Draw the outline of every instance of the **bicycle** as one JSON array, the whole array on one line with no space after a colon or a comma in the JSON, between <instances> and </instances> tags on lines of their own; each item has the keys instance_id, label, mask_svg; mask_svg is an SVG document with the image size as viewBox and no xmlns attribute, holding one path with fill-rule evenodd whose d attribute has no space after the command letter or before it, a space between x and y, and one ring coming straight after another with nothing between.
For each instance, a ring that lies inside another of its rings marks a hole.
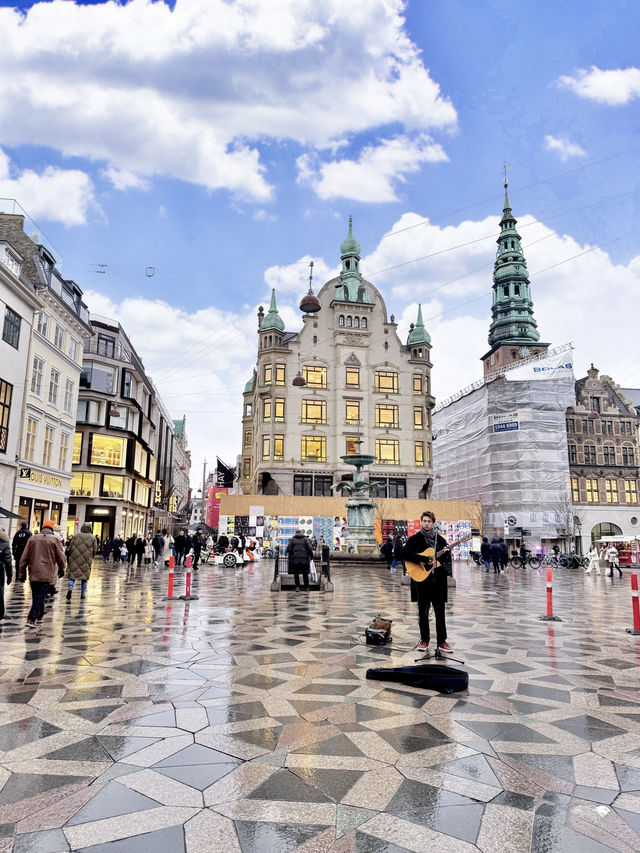
<instances>
[{"instance_id":1,"label":"bicycle","mask_svg":"<svg viewBox=\"0 0 640 853\"><path fill-rule=\"evenodd\" d=\"M518 554L514 554L510 560L510 564L514 569L522 568L526 566L537 569L540 565L540 558L528 552L524 558Z\"/></svg>"}]
</instances>

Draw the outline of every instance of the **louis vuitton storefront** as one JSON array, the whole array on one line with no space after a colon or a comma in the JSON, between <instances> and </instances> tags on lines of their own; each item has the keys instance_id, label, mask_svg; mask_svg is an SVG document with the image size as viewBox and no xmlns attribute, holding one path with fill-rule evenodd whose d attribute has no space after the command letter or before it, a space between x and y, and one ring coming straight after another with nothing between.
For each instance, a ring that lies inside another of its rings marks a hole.
<instances>
[{"instance_id":1,"label":"louis vuitton storefront","mask_svg":"<svg viewBox=\"0 0 640 853\"><path fill-rule=\"evenodd\" d=\"M32 532L40 531L44 520L50 519L65 530L68 504L68 498L69 478L49 472L34 465L27 467L19 467L18 472L14 510L27 525Z\"/></svg>"}]
</instances>

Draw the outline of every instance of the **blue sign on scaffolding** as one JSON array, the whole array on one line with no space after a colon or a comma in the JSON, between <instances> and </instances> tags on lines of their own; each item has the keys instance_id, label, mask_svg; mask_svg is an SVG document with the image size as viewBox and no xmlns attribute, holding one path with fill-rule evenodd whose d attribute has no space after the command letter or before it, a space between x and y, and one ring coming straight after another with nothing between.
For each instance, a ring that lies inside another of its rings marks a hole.
<instances>
[{"instance_id":1,"label":"blue sign on scaffolding","mask_svg":"<svg viewBox=\"0 0 640 853\"><path fill-rule=\"evenodd\" d=\"M510 431L519 429L519 421L507 421L509 422L494 423L493 428L494 432L499 432Z\"/></svg>"}]
</instances>

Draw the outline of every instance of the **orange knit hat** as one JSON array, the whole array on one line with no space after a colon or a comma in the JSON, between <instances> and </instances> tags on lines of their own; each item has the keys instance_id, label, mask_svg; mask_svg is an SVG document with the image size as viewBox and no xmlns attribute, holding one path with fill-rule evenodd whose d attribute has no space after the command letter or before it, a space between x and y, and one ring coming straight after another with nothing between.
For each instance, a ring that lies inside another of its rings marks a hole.
<instances>
[{"instance_id":1,"label":"orange knit hat","mask_svg":"<svg viewBox=\"0 0 640 853\"><path fill-rule=\"evenodd\" d=\"M42 526L43 530L46 526L47 527L51 529L54 529L55 526L53 521L51 520L47 520L42 523Z\"/></svg>"}]
</instances>

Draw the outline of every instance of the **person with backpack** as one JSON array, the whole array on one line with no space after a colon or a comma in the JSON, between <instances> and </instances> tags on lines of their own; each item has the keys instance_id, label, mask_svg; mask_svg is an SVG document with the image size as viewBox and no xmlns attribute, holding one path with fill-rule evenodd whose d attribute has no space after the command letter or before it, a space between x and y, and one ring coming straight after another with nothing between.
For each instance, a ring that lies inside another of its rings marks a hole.
<instances>
[{"instance_id":1,"label":"person with backpack","mask_svg":"<svg viewBox=\"0 0 640 853\"><path fill-rule=\"evenodd\" d=\"M152 538L152 546L154 554L154 567L159 566L163 551L164 547L164 539L158 530Z\"/></svg>"},{"instance_id":2,"label":"person with backpack","mask_svg":"<svg viewBox=\"0 0 640 853\"><path fill-rule=\"evenodd\" d=\"M17 570L19 563L27 543L32 534L28 528L27 523L23 521L19 529L14 536L12 542L12 551L17 572Z\"/></svg>"}]
</instances>

